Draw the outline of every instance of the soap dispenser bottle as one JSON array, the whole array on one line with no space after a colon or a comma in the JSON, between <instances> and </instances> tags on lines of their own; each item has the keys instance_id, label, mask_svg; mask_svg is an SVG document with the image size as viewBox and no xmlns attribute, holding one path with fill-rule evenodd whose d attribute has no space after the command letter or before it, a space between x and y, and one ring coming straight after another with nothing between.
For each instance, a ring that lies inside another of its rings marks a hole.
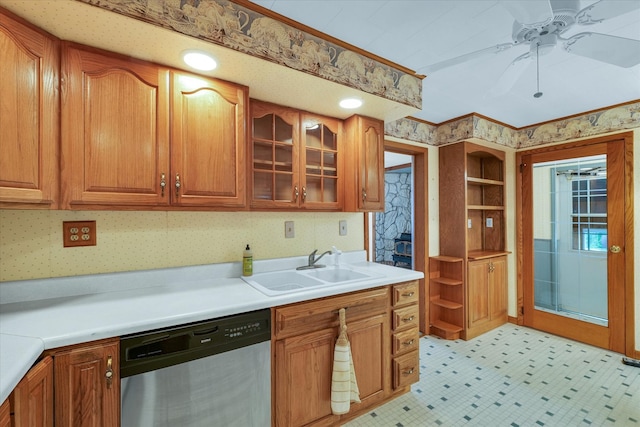
<instances>
[{"instance_id":1,"label":"soap dispenser bottle","mask_svg":"<svg viewBox=\"0 0 640 427\"><path fill-rule=\"evenodd\" d=\"M251 276L253 272L253 259L252 252L248 243L243 253L242 276Z\"/></svg>"}]
</instances>

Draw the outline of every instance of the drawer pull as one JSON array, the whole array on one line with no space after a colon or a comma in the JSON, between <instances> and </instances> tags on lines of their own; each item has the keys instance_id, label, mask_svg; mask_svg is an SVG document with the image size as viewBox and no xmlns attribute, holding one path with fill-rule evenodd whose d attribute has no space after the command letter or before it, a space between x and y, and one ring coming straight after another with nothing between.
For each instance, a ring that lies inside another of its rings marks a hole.
<instances>
[{"instance_id":1,"label":"drawer pull","mask_svg":"<svg viewBox=\"0 0 640 427\"><path fill-rule=\"evenodd\" d=\"M414 317L413 315L402 319L404 322L410 322L414 320L415 319L415 315Z\"/></svg>"},{"instance_id":2,"label":"drawer pull","mask_svg":"<svg viewBox=\"0 0 640 427\"><path fill-rule=\"evenodd\" d=\"M410 375L414 373L414 368L409 368L411 369L407 369L403 371L402 370L403 375L408 376L406 375Z\"/></svg>"},{"instance_id":3,"label":"drawer pull","mask_svg":"<svg viewBox=\"0 0 640 427\"><path fill-rule=\"evenodd\" d=\"M411 340L403 342L403 345L406 346L410 346L414 344L415 341L416 340L412 339Z\"/></svg>"},{"instance_id":4,"label":"drawer pull","mask_svg":"<svg viewBox=\"0 0 640 427\"><path fill-rule=\"evenodd\" d=\"M414 294L414 292L406 292L408 293L403 293L402 296L405 297L412 297Z\"/></svg>"}]
</instances>

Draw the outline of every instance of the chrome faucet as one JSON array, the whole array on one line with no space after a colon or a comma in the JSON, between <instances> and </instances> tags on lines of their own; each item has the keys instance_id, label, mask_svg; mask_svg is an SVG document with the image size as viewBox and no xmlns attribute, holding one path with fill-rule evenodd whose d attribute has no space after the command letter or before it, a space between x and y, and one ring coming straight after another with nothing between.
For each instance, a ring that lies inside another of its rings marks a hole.
<instances>
[{"instance_id":1,"label":"chrome faucet","mask_svg":"<svg viewBox=\"0 0 640 427\"><path fill-rule=\"evenodd\" d=\"M330 254L333 252L331 251L326 251L316 258L316 254L318 250L316 248L308 257L308 264L304 266L297 267L297 270L320 268L326 267L327 266L321 264L317 264L317 262L325 255Z\"/></svg>"}]
</instances>

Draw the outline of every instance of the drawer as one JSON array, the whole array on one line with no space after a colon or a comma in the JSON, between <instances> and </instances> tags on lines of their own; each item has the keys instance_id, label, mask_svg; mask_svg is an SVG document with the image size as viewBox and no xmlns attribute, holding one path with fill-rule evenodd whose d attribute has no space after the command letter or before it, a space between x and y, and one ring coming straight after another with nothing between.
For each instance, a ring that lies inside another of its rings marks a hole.
<instances>
[{"instance_id":1,"label":"drawer","mask_svg":"<svg viewBox=\"0 0 640 427\"><path fill-rule=\"evenodd\" d=\"M392 321L392 327L394 331L405 330L413 327L418 328L419 316L419 308L417 304L393 310Z\"/></svg>"},{"instance_id":2,"label":"drawer","mask_svg":"<svg viewBox=\"0 0 640 427\"><path fill-rule=\"evenodd\" d=\"M408 352L419 348L419 332L418 328L414 328L401 332L397 332L393 334L392 343L393 356Z\"/></svg>"},{"instance_id":3,"label":"drawer","mask_svg":"<svg viewBox=\"0 0 640 427\"><path fill-rule=\"evenodd\" d=\"M392 304L394 307L407 304L414 303L418 302L418 281L413 281L394 285L392 288Z\"/></svg>"},{"instance_id":4,"label":"drawer","mask_svg":"<svg viewBox=\"0 0 640 427\"><path fill-rule=\"evenodd\" d=\"M413 384L419 380L419 353L417 350L405 355L394 358L393 363L393 387L395 389Z\"/></svg>"},{"instance_id":5,"label":"drawer","mask_svg":"<svg viewBox=\"0 0 640 427\"><path fill-rule=\"evenodd\" d=\"M383 287L319 299L273 308L273 335L277 339L318 330L334 327L339 325L338 309L346 307L346 322L348 326L351 321L362 319L378 314L387 313L390 299L389 294L389 287Z\"/></svg>"}]
</instances>

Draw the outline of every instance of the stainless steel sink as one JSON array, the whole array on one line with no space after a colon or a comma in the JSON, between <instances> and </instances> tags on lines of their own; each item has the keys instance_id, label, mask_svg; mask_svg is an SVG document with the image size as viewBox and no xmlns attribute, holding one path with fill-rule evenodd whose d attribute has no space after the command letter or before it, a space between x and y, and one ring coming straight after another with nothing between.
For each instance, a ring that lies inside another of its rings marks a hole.
<instances>
[{"instance_id":1,"label":"stainless steel sink","mask_svg":"<svg viewBox=\"0 0 640 427\"><path fill-rule=\"evenodd\" d=\"M288 270L260 273L255 274L249 277L241 277L247 283L268 296L272 296L318 288L325 286L333 286L373 278L375 276L344 268L337 268L329 266L329 267L310 270Z\"/></svg>"}]
</instances>

